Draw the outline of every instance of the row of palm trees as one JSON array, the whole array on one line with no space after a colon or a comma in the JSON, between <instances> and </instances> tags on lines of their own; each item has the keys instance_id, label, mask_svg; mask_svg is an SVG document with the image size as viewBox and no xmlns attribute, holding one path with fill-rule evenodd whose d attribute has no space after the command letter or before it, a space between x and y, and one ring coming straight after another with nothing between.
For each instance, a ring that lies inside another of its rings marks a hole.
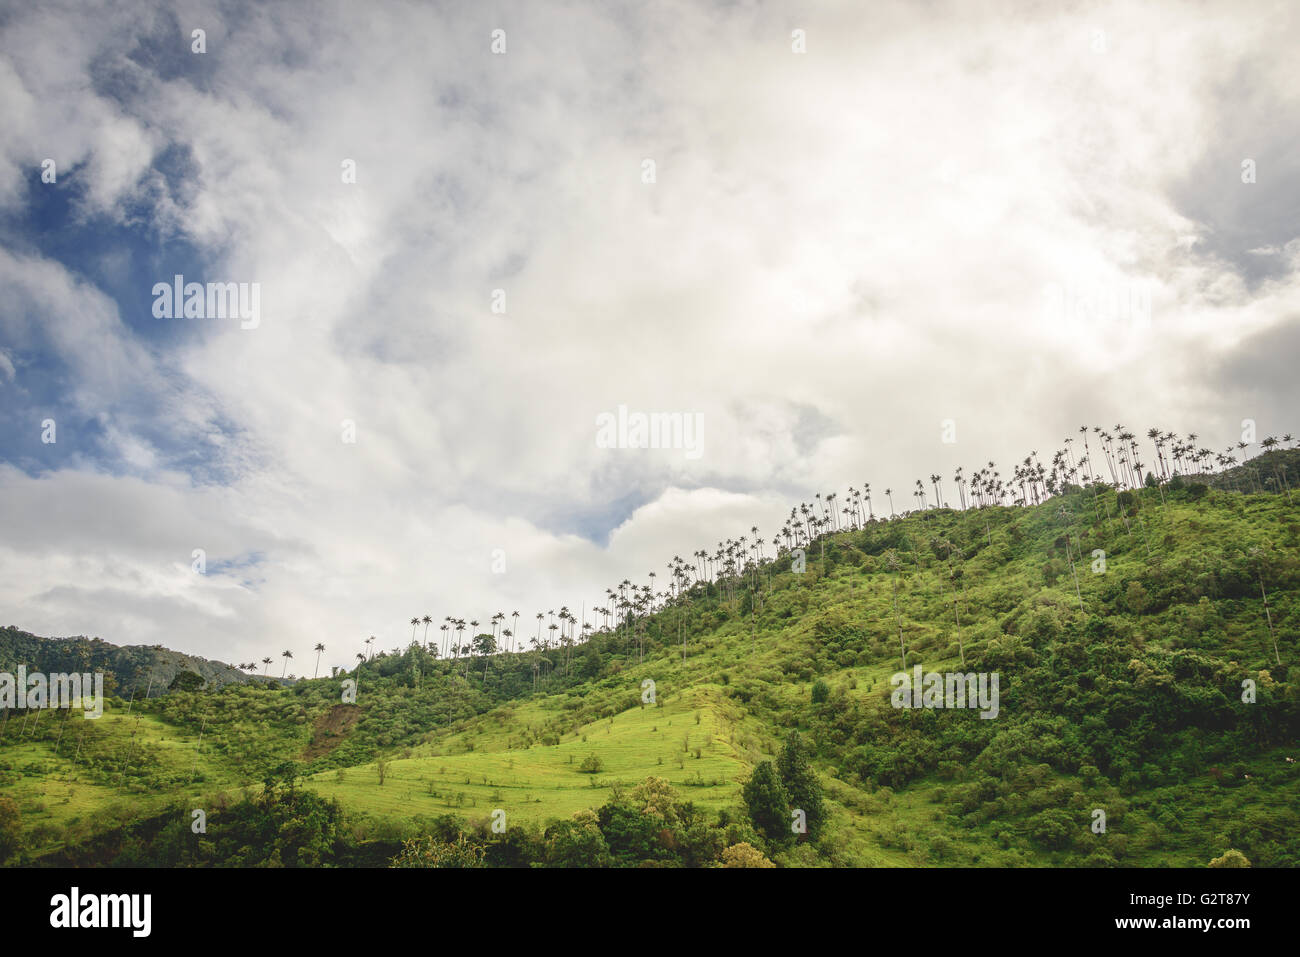
<instances>
[{"instance_id":1,"label":"row of palm trees","mask_svg":"<svg viewBox=\"0 0 1300 957\"><path fill-rule=\"evenodd\" d=\"M285 650L280 654L284 661L284 665L282 669L282 679L296 680L297 676L293 674L286 674L289 661L293 659L293 654L291 650ZM327 649L324 644L318 642L313 649L317 654L315 671L312 678L319 676L320 655ZM259 666L257 662L237 664L237 669L255 672ZM265 676L273 660L270 656L262 658L263 675Z\"/></svg>"},{"instance_id":2,"label":"row of palm trees","mask_svg":"<svg viewBox=\"0 0 1300 957\"><path fill-rule=\"evenodd\" d=\"M535 613L536 631L525 646L519 627L520 612L495 612L488 620L489 630L480 630L480 620L445 616L438 626L441 637L431 642L428 633L435 620L428 614L411 617L411 645L420 645L432 656L464 662L466 675L473 654L487 661L493 654L531 652L534 682L554 666L570 671L574 647L595 634L618 634L643 657L651 615L686 600L701 586L716 585L724 597L733 601L746 582L754 586L765 568L770 578L773 560L820 543L824 557L826 539L833 534L901 518L918 511L938 508L981 509L997 506L1026 507L1040 504L1071 487L1129 489L1151 482L1161 487L1175 477L1221 473L1238 464L1237 454L1249 446L1241 441L1218 453L1202 445L1196 432L1184 436L1154 428L1146 430L1154 463L1144 463L1137 434L1119 423L1112 428L1082 426L1048 458L1033 450L1005 476L991 460L970 472L956 467L952 481L955 504L937 472L915 480L912 492L915 509L898 511L891 487L884 490L889 516L876 516L870 483L849 487L842 499L839 492L816 493L811 502L798 503L768 545L756 525L744 534L692 552L688 561L677 554L667 565L668 576L660 589L655 571L648 572L645 585L626 579L605 590L604 599L591 605L597 624L586 621L586 603L578 617L567 606ZM1295 439L1288 433L1281 438L1267 437L1258 443L1265 454ZM365 651L355 654L358 664L374 659L376 638L364 639ZM325 645L317 643L316 677ZM682 615L676 623L686 653ZM293 653L285 650L282 679ZM558 665L546 652L562 650ZM273 660L262 658L264 675ZM239 667L255 671L256 663Z\"/></svg>"},{"instance_id":3,"label":"row of palm trees","mask_svg":"<svg viewBox=\"0 0 1300 957\"><path fill-rule=\"evenodd\" d=\"M1238 464L1237 454L1250 446L1241 441L1217 453L1201 445L1196 432L1183 436L1153 428L1147 431L1156 464L1148 471L1135 433L1119 423L1112 428L1080 426L1078 447L1073 436L1065 438L1062 447L1045 460L1035 450L1014 466L1008 481L992 460L969 473L961 466L954 471L953 482L959 509L1038 505L1072 487L1109 487L1119 490L1137 488L1150 480L1161 487L1175 477L1222 473ZM644 623L652 613L662 610L700 584L717 584L730 599L747 578L754 583L764 567L771 569L765 541L754 525L749 533L691 553L690 562L677 555L668 565L669 577L664 591L655 591L655 572L647 573L648 584L638 586L626 579L606 591L607 604L593 609L605 622L598 632L621 628L641 650L645 639ZM812 502L799 502L770 543L775 557L820 543L824 554L826 537L837 532L862 529L885 518L875 515L870 482L850 488L842 499L839 492L815 493ZM912 494L918 510L954 507L939 474L931 473L927 481L916 479ZM1286 443L1300 446L1289 432L1280 439L1269 436L1258 443L1265 454ZM896 509L892 488L885 489L890 521L913 513ZM1284 466L1280 466L1279 484L1288 490Z\"/></svg>"}]
</instances>

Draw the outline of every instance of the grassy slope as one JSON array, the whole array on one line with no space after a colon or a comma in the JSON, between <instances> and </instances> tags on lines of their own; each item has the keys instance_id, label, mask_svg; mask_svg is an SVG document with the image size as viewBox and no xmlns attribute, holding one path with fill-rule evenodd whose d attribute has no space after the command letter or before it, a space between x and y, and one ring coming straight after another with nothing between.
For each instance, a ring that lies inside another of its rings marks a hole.
<instances>
[{"instance_id":1,"label":"grassy slope","mask_svg":"<svg viewBox=\"0 0 1300 957\"><path fill-rule=\"evenodd\" d=\"M887 709L888 677L897 670L891 588L883 571L842 564L823 577L814 568L784 592L773 590L772 613L753 640L749 621L735 619L692 641L686 664L673 648L582 691L587 704L634 690L648 676L665 688L687 687L685 708L670 700L661 712L672 718L692 708L706 714L719 756L745 768L775 751L780 733L770 724L744 716L711 680L742 675L767 692L767 709L782 727L808 702L811 682L790 668L790 649L805 647L814 658L828 628L881 635L867 664L831 662L819 676L869 707ZM330 775L317 775L318 787L355 807L390 814L457 811L482 818L494 806L526 819L558 818L605 801L568 762L594 752L617 778L627 783L653 773L678 783L696 771L689 756L682 771L672 764L681 744L652 710L634 708L609 721L564 727L571 737L558 746L510 752L512 729L542 725L574 699L565 695L493 711L425 749L447 757L421 757L395 764L387 787L400 783L401 794L382 795L372 765L350 784L327 783ZM1085 609L1102 593L1155 567L1190 579L1203 567L1203 549L1229 551L1272 532L1294 547L1293 512L1285 497L1223 497L1214 502L1160 502L1149 492L1140 519L1096 521L1082 532L1088 564L1078 563ZM899 792L837 780L825 775L844 861L881 864L1032 864L1070 859L1029 847L999 821L975 828L944 813L945 781L930 775ZM1108 807L1114 836L1117 818L1128 817L1126 864L1204 864L1208 847L1185 834L1204 835L1248 804L1258 816L1298 805L1300 779L1284 761L1285 748L1254 754L1254 789L1226 789L1207 778L1123 798L1111 786L1087 787L1078 776L1053 773L1033 785L1054 787L1085 815L1095 804ZM1027 513L999 512L992 520L994 546L1013 527L1021 530L1018 558L995 551L964 563L967 608L1008 609L1007 621L1043 612L1066 620L1082 616L1068 571L1051 587L1042 586L1041 566L1061 523L1056 504ZM901 588L909 667L921 659L928 670L959 670L960 661L940 564L916 570ZM1270 645L1257 602L1217 602L1224 630L1216 655L1267 668ZM936 535L973 541L979 517L939 513L900 523L900 529L918 545ZM731 772L718 786L685 792L709 808L735 801L744 773ZM1143 640L1179 647L1185 640L1162 636L1184 609L1176 606L1142 620ZM967 654L976 655L991 633L988 619L967 614ZM1093 546L1108 550L1106 573L1095 576L1090 569ZM1274 605L1279 625L1295 644L1291 608ZM1072 502L1082 515L1091 496ZM1170 819L1170 803L1185 820Z\"/></svg>"},{"instance_id":2,"label":"grassy slope","mask_svg":"<svg viewBox=\"0 0 1300 957\"><path fill-rule=\"evenodd\" d=\"M734 801L738 779L747 769L728 737L731 724L724 716L728 709L715 691L700 687L662 707L634 708L617 716L580 726L557 745L509 750L509 731L489 728L481 734L464 732L416 749L416 756L391 762L382 788L373 763L340 772L321 772L309 780L321 795L336 797L346 805L389 815L458 813L486 818L492 809L503 808L515 820L540 822L604 804L613 781L634 784L653 774L681 787L699 806L715 810ZM583 760L592 755L601 759L602 771L592 774L579 770ZM535 705L516 710L515 719L543 718L543 711ZM474 751L463 750L469 740L474 740Z\"/></svg>"},{"instance_id":3,"label":"grassy slope","mask_svg":"<svg viewBox=\"0 0 1300 957\"><path fill-rule=\"evenodd\" d=\"M1127 865L1200 864L1241 840L1233 826L1245 819L1258 823L1285 853L1294 854L1300 773L1282 757L1296 751L1273 746L1237 754L1253 778L1215 783L1203 768L1119 785L1118 775L1086 775L1030 758L1001 769L1009 792L966 814L954 811L956 789L974 779L968 767L930 769L893 788L854 772L846 756L854 744L890 737L870 723L897 719L888 702L888 677L899 668L898 629L885 548L895 548L903 560L896 582L909 664L954 671L960 666L950 572L957 568L966 661L1002 661L1004 708L1033 708L1015 697L1019 655L1069 654L1072 632L1095 613L1120 624L1137 652L1193 652L1238 676L1259 676L1271 666L1272 651L1260 601L1246 592L1199 602L1196 583L1226 576L1253 544L1269 542L1276 576L1292 582L1299 546L1296 513L1287 496L1213 493L1198 502L1146 490L1137 517L1119 518L1114 494L1077 493L1030 510L935 511L833 537L825 561L814 544L804 575L791 574L787 558L763 576L761 607L750 617L743 587L730 599L711 588L686 614L687 659L676 642L680 611L672 608L646 623L651 645L642 663L620 638L603 641L602 677L497 706L477 689L482 670L470 668L470 678L429 678L419 691L364 680L358 704L365 717L308 768L311 788L408 831L411 817L450 813L480 819L499 806L515 821L544 821L603 804L615 782L632 784L651 774L669 779L689 799L711 810L737 804L740 784L756 762L775 753L786 728L801 727L818 745L818 764L832 812L830 854L800 847L786 862L896 865L1081 863L1086 853L1077 845L1054 850L1033 839L1030 822L1043 807L1062 808L1086 823L1094 806L1108 809L1108 850ZM77 768L71 767L68 744L7 733L0 745L6 792L17 799L38 847L57 846L64 826L100 828L176 797L237 788L280 759L302 757L318 722L337 701L339 682L326 678L289 691L229 689L224 710L193 694L137 704L129 720L118 708L101 719ZM1274 592L1272 610L1284 664L1294 659L1298 617L1292 588ZM503 656L494 663L489 682L531 681L528 656ZM1060 538L1067 527L1089 560L1078 564L1082 611ZM833 712L857 714L847 741L836 741ZM829 705L809 705L815 677L831 686ZM647 677L657 684L657 706L641 706L640 688ZM1107 551L1106 573L1093 574L1088 564L1095 548ZM938 537L959 546L951 563L929 543ZM590 754L604 764L595 776L577 769ZM374 757L388 755L387 781L380 786ZM204 748L196 749L199 714L208 722ZM942 723L967 717L941 711L924 716ZM1048 586L1043 569L1049 561L1062 573ZM1129 591L1136 580L1147 590L1147 603ZM133 755L132 774L120 774L124 753ZM1043 726L1044 742L1060 730Z\"/></svg>"}]
</instances>

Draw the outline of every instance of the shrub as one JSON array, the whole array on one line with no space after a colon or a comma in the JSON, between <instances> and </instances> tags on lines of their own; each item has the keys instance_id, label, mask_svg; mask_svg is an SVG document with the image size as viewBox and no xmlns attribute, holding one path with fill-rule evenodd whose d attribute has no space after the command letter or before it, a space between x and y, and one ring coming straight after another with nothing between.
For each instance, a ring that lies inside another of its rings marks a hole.
<instances>
[{"instance_id":1,"label":"shrub","mask_svg":"<svg viewBox=\"0 0 1300 957\"><path fill-rule=\"evenodd\" d=\"M823 680L819 678L812 684L811 695L811 701L815 704L820 704L826 702L830 693L829 685Z\"/></svg>"},{"instance_id":2,"label":"shrub","mask_svg":"<svg viewBox=\"0 0 1300 957\"><path fill-rule=\"evenodd\" d=\"M727 868L775 868L775 864L764 856L761 852L745 841L726 848L723 852L721 866Z\"/></svg>"},{"instance_id":3,"label":"shrub","mask_svg":"<svg viewBox=\"0 0 1300 957\"><path fill-rule=\"evenodd\" d=\"M1251 863L1243 853L1235 849L1230 849L1222 856L1214 859L1209 862L1208 867L1213 868L1247 868L1251 867Z\"/></svg>"}]
</instances>

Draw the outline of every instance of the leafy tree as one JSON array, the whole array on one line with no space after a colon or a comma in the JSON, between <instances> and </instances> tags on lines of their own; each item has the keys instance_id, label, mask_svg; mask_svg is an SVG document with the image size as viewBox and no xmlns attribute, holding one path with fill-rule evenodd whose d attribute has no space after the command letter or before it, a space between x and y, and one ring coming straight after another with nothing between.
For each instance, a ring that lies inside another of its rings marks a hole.
<instances>
[{"instance_id":1,"label":"leafy tree","mask_svg":"<svg viewBox=\"0 0 1300 957\"><path fill-rule=\"evenodd\" d=\"M600 808L597 814L600 829L615 863L625 866L634 866L646 862L662 861L671 857L671 852L664 840L666 834L671 840L671 832L664 828L663 822L644 814L627 804L610 802Z\"/></svg>"},{"instance_id":2,"label":"leafy tree","mask_svg":"<svg viewBox=\"0 0 1300 957\"><path fill-rule=\"evenodd\" d=\"M583 678L593 678L599 676L603 667L600 652L593 642L589 642L583 659L583 663L578 674Z\"/></svg>"},{"instance_id":3,"label":"leafy tree","mask_svg":"<svg viewBox=\"0 0 1300 957\"><path fill-rule=\"evenodd\" d=\"M674 824L680 821L677 793L666 779L652 776L647 778L633 789L629 797L631 804L644 814Z\"/></svg>"},{"instance_id":4,"label":"leafy tree","mask_svg":"<svg viewBox=\"0 0 1300 957\"><path fill-rule=\"evenodd\" d=\"M294 792L297 780L301 775L301 768L295 761L284 761L269 769L263 779L265 796L272 796L279 788L290 794Z\"/></svg>"},{"instance_id":5,"label":"leafy tree","mask_svg":"<svg viewBox=\"0 0 1300 957\"><path fill-rule=\"evenodd\" d=\"M605 867L611 862L609 848L601 831L596 815L590 811L580 811L571 820L552 823L545 831L545 860L549 867Z\"/></svg>"},{"instance_id":6,"label":"leafy tree","mask_svg":"<svg viewBox=\"0 0 1300 957\"><path fill-rule=\"evenodd\" d=\"M814 838L819 835L826 821L826 814L821 786L811 766L803 740L797 731L791 731L777 761L777 766L788 800L790 808L803 810L805 816L808 838Z\"/></svg>"},{"instance_id":7,"label":"leafy tree","mask_svg":"<svg viewBox=\"0 0 1300 957\"><path fill-rule=\"evenodd\" d=\"M1140 581L1131 581L1125 593L1125 600L1129 609L1136 614L1141 614L1150 606L1150 596Z\"/></svg>"},{"instance_id":8,"label":"leafy tree","mask_svg":"<svg viewBox=\"0 0 1300 957\"><path fill-rule=\"evenodd\" d=\"M741 793L755 828L769 840L779 844L792 836L790 829L790 801L776 768L771 761L763 761L755 769Z\"/></svg>"},{"instance_id":9,"label":"leafy tree","mask_svg":"<svg viewBox=\"0 0 1300 957\"><path fill-rule=\"evenodd\" d=\"M1079 826L1066 810L1050 807L1029 820L1030 832L1034 840L1050 849L1063 849L1069 846L1074 836L1078 833Z\"/></svg>"}]
</instances>

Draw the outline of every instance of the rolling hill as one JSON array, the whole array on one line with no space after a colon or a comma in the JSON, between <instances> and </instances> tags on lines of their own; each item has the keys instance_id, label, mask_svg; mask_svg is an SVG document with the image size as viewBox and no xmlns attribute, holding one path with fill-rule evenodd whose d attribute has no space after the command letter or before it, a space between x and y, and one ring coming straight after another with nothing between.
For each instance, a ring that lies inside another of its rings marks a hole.
<instances>
[{"instance_id":1,"label":"rolling hill","mask_svg":"<svg viewBox=\"0 0 1300 957\"><path fill-rule=\"evenodd\" d=\"M125 700L120 691L98 723L60 714L8 713L0 737L0 819L11 863L299 864L445 866L505 865L1062 866L1203 866L1234 848L1259 867L1300 865L1300 671L1295 662L1300 624L1300 521L1287 490L1180 481L1131 490L1067 485L1038 505L931 508L838 531L727 573L690 580L654 610L616 618L581 642L441 660L418 644L376 655L349 674L282 685L209 673L210 687ZM897 707L893 675L922 671L999 677L997 717L964 707ZM7 663L27 649L49 670L74 655L9 629L0 644ZM118 689L138 686L142 669L128 656ZM772 820L807 810L806 832ZM192 831L193 810L204 809L207 832ZM120 660L107 645L98 659L109 670Z\"/></svg>"}]
</instances>

